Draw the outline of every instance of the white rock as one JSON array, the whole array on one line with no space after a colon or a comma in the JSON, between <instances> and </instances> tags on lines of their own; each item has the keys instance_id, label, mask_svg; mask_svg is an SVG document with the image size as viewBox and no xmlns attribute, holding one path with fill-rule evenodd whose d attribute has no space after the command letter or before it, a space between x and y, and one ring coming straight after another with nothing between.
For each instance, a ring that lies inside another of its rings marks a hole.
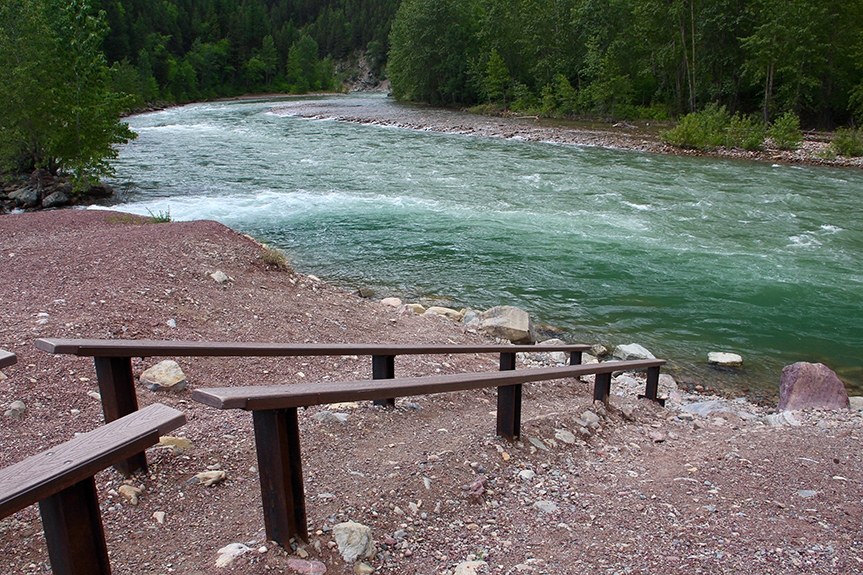
<instances>
[{"instance_id":1,"label":"white rock","mask_svg":"<svg viewBox=\"0 0 863 575\"><path fill-rule=\"evenodd\" d=\"M236 558L247 552L252 551L252 548L240 543L232 543L218 550L219 557L216 562L216 566L223 568L228 567L234 560Z\"/></svg>"},{"instance_id":2,"label":"white rock","mask_svg":"<svg viewBox=\"0 0 863 575\"><path fill-rule=\"evenodd\" d=\"M223 284L231 281L231 278L226 274L220 270L218 270L210 274L210 277L219 284Z\"/></svg>"},{"instance_id":3,"label":"white rock","mask_svg":"<svg viewBox=\"0 0 863 575\"><path fill-rule=\"evenodd\" d=\"M156 521L159 525L165 524L166 518L166 513L162 511L155 511L152 516Z\"/></svg>"},{"instance_id":4,"label":"white rock","mask_svg":"<svg viewBox=\"0 0 863 575\"><path fill-rule=\"evenodd\" d=\"M553 502L545 500L538 501L532 506L535 508L546 513L553 513L558 510L558 506Z\"/></svg>"},{"instance_id":5,"label":"white rock","mask_svg":"<svg viewBox=\"0 0 863 575\"><path fill-rule=\"evenodd\" d=\"M381 300L381 304L387 306L397 308L403 304L402 300L396 297L389 297Z\"/></svg>"},{"instance_id":6,"label":"white rock","mask_svg":"<svg viewBox=\"0 0 863 575\"><path fill-rule=\"evenodd\" d=\"M708 364L723 367L736 368L742 367L743 359L740 355L726 352L710 352L708 355Z\"/></svg>"},{"instance_id":7,"label":"white rock","mask_svg":"<svg viewBox=\"0 0 863 575\"><path fill-rule=\"evenodd\" d=\"M554 438L567 444L571 444L575 443L576 439L575 435L571 432L565 429L556 429Z\"/></svg>"},{"instance_id":8,"label":"white rock","mask_svg":"<svg viewBox=\"0 0 863 575\"><path fill-rule=\"evenodd\" d=\"M649 350L638 344L632 343L627 345L620 345L616 347L613 353L613 358L625 361L645 359L655 359L655 357Z\"/></svg>"},{"instance_id":9,"label":"white rock","mask_svg":"<svg viewBox=\"0 0 863 575\"><path fill-rule=\"evenodd\" d=\"M467 561L458 564L455 570L454 575L477 575L477 570L483 567L487 567L487 562L483 561Z\"/></svg>"},{"instance_id":10,"label":"white rock","mask_svg":"<svg viewBox=\"0 0 863 575\"><path fill-rule=\"evenodd\" d=\"M211 486L225 480L226 478L226 472L223 470L213 470L199 473L195 477L200 483L206 487Z\"/></svg>"},{"instance_id":11,"label":"white rock","mask_svg":"<svg viewBox=\"0 0 863 575\"><path fill-rule=\"evenodd\" d=\"M424 314L434 314L446 317L454 321L461 321L463 317L462 313L456 310L449 308L438 306L434 306L427 308Z\"/></svg>"},{"instance_id":12,"label":"white rock","mask_svg":"<svg viewBox=\"0 0 863 575\"><path fill-rule=\"evenodd\" d=\"M375 548L370 527L351 521L336 524L333 528L333 533L340 552L345 561L352 563L360 559L373 557L375 553Z\"/></svg>"},{"instance_id":13,"label":"white rock","mask_svg":"<svg viewBox=\"0 0 863 575\"><path fill-rule=\"evenodd\" d=\"M16 418L16 419L21 417L25 414L26 410L26 406L21 400L16 400L11 403L8 410L3 414L7 417Z\"/></svg>"},{"instance_id":14,"label":"white rock","mask_svg":"<svg viewBox=\"0 0 863 575\"><path fill-rule=\"evenodd\" d=\"M527 481L528 481L532 480L535 476L536 474L533 470L527 469L520 471L518 475L520 479Z\"/></svg>"}]
</instances>

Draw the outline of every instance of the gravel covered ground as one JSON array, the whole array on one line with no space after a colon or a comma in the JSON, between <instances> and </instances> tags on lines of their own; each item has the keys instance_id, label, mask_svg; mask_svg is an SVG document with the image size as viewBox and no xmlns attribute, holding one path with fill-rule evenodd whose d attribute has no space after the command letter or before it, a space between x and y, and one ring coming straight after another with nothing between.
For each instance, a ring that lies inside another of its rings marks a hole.
<instances>
[{"instance_id":1,"label":"gravel covered ground","mask_svg":"<svg viewBox=\"0 0 863 575\"><path fill-rule=\"evenodd\" d=\"M793 424L773 425L766 409L737 400L689 396L664 379L668 408L637 400L638 376L615 379L610 407L592 404L590 382L564 380L525 386L522 440L512 445L494 435L495 393L487 390L402 399L392 412L364 404L329 409L347 416L344 423L321 417L325 406L300 412L311 543L286 551L265 540L250 413L221 412L190 401L192 388L370 378L371 362L366 358L176 358L189 377L189 387L180 393L158 394L138 386L139 404L162 402L185 412L189 422L173 434L190 439L192 446L179 453L166 446L149 449L150 473L129 480L143 492L135 507L117 491L127 481L112 469L96 476L113 573L295 573L292 560L321 561L329 573L354 573L334 548L332 525L349 519L371 527L378 554L365 562L380 574L705 573L863 573L863 467L859 456L863 424L861 413L794 413ZM146 224L140 218L103 211L66 210L0 216L0 347L17 353L20 361L0 375L0 414L16 399L28 406L23 418L0 417L0 468L101 424L101 405L87 393L97 390L92 360L40 353L31 342L40 337L320 342L483 343L489 339L439 317L407 315L294 272L266 266L257 243L214 222ZM48 573L47 553L36 506L0 521L0 573ZM399 376L498 369L496 356L400 356L395 365ZM252 548L224 568L216 567L217 550L234 542ZM227 471L227 480L206 488L193 477L208 468ZM132 361L136 375L163 357ZM234 280L220 286L208 274L220 269ZM707 400L718 400L708 415L690 414ZM519 365L520 370L548 361L539 356Z\"/></svg>"}]
</instances>

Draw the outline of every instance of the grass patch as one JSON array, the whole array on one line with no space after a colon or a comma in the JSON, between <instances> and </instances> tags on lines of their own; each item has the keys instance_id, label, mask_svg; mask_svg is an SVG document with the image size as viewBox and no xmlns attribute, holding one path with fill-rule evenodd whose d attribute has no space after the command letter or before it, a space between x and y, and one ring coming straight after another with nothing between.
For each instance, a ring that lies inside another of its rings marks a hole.
<instances>
[{"instance_id":1,"label":"grass patch","mask_svg":"<svg viewBox=\"0 0 863 575\"><path fill-rule=\"evenodd\" d=\"M276 268L277 270L288 271L290 267L287 258L280 250L264 245L261 250L259 257L264 264L269 268Z\"/></svg>"},{"instance_id":2,"label":"grass patch","mask_svg":"<svg viewBox=\"0 0 863 575\"><path fill-rule=\"evenodd\" d=\"M168 223L173 221L170 214L170 209L166 209L164 212L160 211L155 214L148 209L148 213L150 214L151 223Z\"/></svg>"}]
</instances>

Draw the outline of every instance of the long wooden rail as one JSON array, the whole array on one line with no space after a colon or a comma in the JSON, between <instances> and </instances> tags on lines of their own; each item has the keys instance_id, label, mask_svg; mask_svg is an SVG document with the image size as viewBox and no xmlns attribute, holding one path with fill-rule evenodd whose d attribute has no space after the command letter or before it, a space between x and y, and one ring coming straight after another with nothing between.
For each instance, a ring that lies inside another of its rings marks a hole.
<instances>
[{"instance_id":1,"label":"long wooden rail","mask_svg":"<svg viewBox=\"0 0 863 575\"><path fill-rule=\"evenodd\" d=\"M138 407L131 357L278 357L363 355L372 357L372 379L391 379L395 377L394 359L398 355L419 355L485 353L500 353L500 370L515 370L516 354L520 352L570 352L570 365L580 364L582 352L587 351L590 346L581 344L537 346L529 345L457 345L327 344L232 342L74 339L46 338L34 341L35 348L49 353L93 357L101 396L105 422L111 422L135 411ZM142 452L115 467L127 476L139 469L146 469L146 460ZM375 399L377 405L395 406L395 397Z\"/></svg>"},{"instance_id":2,"label":"long wooden rail","mask_svg":"<svg viewBox=\"0 0 863 575\"><path fill-rule=\"evenodd\" d=\"M330 403L386 398L392 395L409 396L498 387L497 434L511 441L520 435L521 405L521 387L526 383L596 374L594 398L607 402L612 372L647 369L648 374L647 395L655 399L660 366L665 364L665 360L640 360L589 364L552 368L460 374L410 378L293 384L277 386L248 386L195 389L191 399L219 409L243 409L252 412L267 538L287 547L292 536L308 541L307 518L304 493L298 415L297 408Z\"/></svg>"}]
</instances>

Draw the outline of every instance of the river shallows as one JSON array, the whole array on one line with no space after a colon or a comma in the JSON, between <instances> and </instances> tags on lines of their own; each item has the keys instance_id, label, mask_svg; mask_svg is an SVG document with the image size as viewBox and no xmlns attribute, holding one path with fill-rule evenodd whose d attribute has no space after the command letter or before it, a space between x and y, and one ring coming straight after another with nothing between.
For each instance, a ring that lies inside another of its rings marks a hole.
<instances>
[{"instance_id":1,"label":"river shallows","mask_svg":"<svg viewBox=\"0 0 863 575\"><path fill-rule=\"evenodd\" d=\"M672 362L672 372L680 378L771 396L776 391L781 366L800 360L824 362L859 393L863 372L863 223L860 217L863 177L859 171L679 157L399 129L326 120L328 102L397 114L400 105L380 96L345 96L306 101L322 110L318 120L274 114L272 101L197 104L133 117L129 122L140 138L123 148L117 163L121 209L140 214L169 210L175 220L213 219L286 250L295 268L347 287L373 286L377 293L479 308L508 303L528 310L538 321L565 329L573 341L615 344L637 342ZM705 366L708 351L730 351L744 355L746 369L738 373L716 373Z\"/></svg>"}]
</instances>

